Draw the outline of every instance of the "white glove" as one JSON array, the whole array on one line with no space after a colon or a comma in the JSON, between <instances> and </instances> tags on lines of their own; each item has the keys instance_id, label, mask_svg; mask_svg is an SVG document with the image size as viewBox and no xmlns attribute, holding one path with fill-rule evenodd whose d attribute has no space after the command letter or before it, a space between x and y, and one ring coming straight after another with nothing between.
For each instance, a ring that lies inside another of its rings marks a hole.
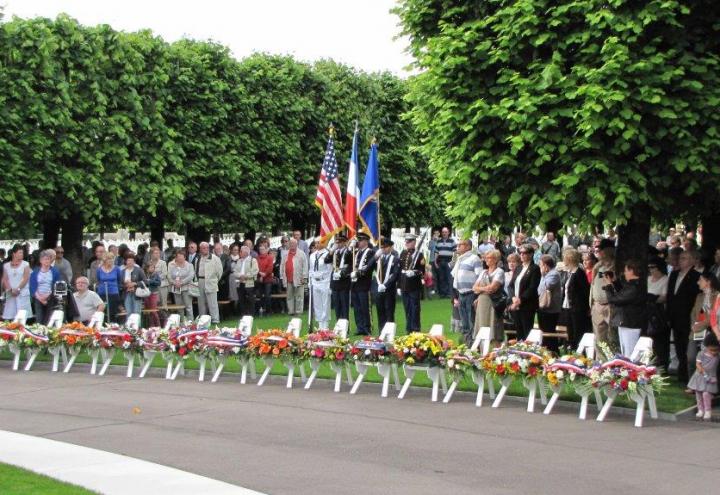
<instances>
[{"instance_id":1,"label":"white glove","mask_svg":"<svg viewBox=\"0 0 720 495\"><path fill-rule=\"evenodd\" d=\"M381 293L386 291L386 286L383 284L379 284L378 287L378 292L382 292Z\"/></svg>"},{"instance_id":2,"label":"white glove","mask_svg":"<svg viewBox=\"0 0 720 495\"><path fill-rule=\"evenodd\" d=\"M409 278L414 277L416 274L414 270L407 270L403 273Z\"/></svg>"},{"instance_id":3,"label":"white glove","mask_svg":"<svg viewBox=\"0 0 720 495\"><path fill-rule=\"evenodd\" d=\"M352 273L351 271L351 277L352 279L356 279L358 274L358 272L357 271L353 271Z\"/></svg>"},{"instance_id":4,"label":"white glove","mask_svg":"<svg viewBox=\"0 0 720 495\"><path fill-rule=\"evenodd\" d=\"M341 276L342 275L338 272L334 272L333 275L333 280L340 280Z\"/></svg>"}]
</instances>

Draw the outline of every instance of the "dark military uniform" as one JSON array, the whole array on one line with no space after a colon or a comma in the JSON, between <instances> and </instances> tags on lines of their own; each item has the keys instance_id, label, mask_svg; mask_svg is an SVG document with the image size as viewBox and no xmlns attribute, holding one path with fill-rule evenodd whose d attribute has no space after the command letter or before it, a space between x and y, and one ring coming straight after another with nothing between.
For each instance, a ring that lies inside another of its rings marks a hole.
<instances>
[{"instance_id":1,"label":"dark military uniform","mask_svg":"<svg viewBox=\"0 0 720 495\"><path fill-rule=\"evenodd\" d=\"M375 263L375 251L370 247L363 249L358 249L355 254L355 260L354 271L356 275L355 280L351 282L351 295L357 331L357 335L371 335L370 302L370 291L372 280L372 276Z\"/></svg>"},{"instance_id":2,"label":"dark military uniform","mask_svg":"<svg viewBox=\"0 0 720 495\"><path fill-rule=\"evenodd\" d=\"M395 322L395 313L397 289L397 284L400 274L400 263L398 254L389 253L391 254L381 254L377 257L376 270L378 289L376 303L378 317L379 329L382 330L386 322ZM383 240L383 247L394 245L391 240ZM379 289L384 287L384 291Z\"/></svg>"},{"instance_id":3,"label":"dark military uniform","mask_svg":"<svg viewBox=\"0 0 720 495\"><path fill-rule=\"evenodd\" d=\"M415 249L406 249L401 252L400 257L400 265L401 273L399 279L399 287L401 290L406 319L406 333L420 331L420 299L422 291L422 283L425 270L425 261L423 253L419 253L415 262L413 264L413 259L415 256Z\"/></svg>"},{"instance_id":4,"label":"dark military uniform","mask_svg":"<svg viewBox=\"0 0 720 495\"><path fill-rule=\"evenodd\" d=\"M352 253L350 249L344 247L327 254L325 258L325 263L333 265L333 272L330 286L331 290L332 304L335 310L336 319L349 319L350 295L351 282L350 275L352 268Z\"/></svg>"}]
</instances>

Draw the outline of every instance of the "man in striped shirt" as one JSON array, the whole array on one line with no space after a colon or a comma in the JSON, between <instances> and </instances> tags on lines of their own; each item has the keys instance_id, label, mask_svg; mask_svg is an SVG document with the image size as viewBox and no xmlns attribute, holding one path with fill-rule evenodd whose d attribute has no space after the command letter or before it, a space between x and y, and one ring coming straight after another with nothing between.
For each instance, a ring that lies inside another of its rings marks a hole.
<instances>
[{"instance_id":1,"label":"man in striped shirt","mask_svg":"<svg viewBox=\"0 0 720 495\"><path fill-rule=\"evenodd\" d=\"M457 248L455 240L451 238L449 228L443 227L441 231L441 238L435 241L435 258L434 265L437 269L438 274L437 281L439 297L450 298L452 295L452 280L450 263Z\"/></svg>"},{"instance_id":2,"label":"man in striped shirt","mask_svg":"<svg viewBox=\"0 0 720 495\"><path fill-rule=\"evenodd\" d=\"M475 315L475 310L474 303L476 296L472 289L481 272L483 267L482 262L478 255L472 253L472 241L468 239L459 241L457 248L458 258L451 265L453 280L453 287L455 294L455 298L453 302L459 309L461 321L461 328L465 341L468 346L472 344Z\"/></svg>"}]
</instances>

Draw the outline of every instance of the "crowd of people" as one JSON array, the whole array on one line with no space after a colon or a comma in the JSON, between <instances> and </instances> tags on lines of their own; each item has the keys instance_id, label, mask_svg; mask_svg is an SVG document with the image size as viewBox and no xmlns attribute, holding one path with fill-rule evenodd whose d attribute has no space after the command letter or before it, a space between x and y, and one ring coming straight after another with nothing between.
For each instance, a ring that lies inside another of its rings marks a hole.
<instances>
[{"instance_id":1,"label":"crowd of people","mask_svg":"<svg viewBox=\"0 0 720 495\"><path fill-rule=\"evenodd\" d=\"M157 242L140 245L135 253L124 245L116 246L95 242L87 254L84 273L74 274L61 246L29 252L26 245L16 244L8 253L2 268L3 319L12 319L20 308L42 323L49 317L54 285L61 280L74 286L69 314L84 322L96 311L106 311L111 322L148 308L151 325L161 325L164 308L173 303L182 307L187 318L208 313L216 324L220 319L219 302L228 300L235 315L261 315L283 310L292 315L302 314L309 298L316 327L325 329L329 324L332 308L337 318L348 318L352 306L358 335L372 333L371 307L375 307L379 327L395 319L397 295L401 295L407 332L420 330L420 299L425 295L450 299L458 327L469 345L480 327L490 326L498 343L509 329L521 340L537 324L547 334L555 334L559 324L567 329L568 345L575 347L584 333L592 330L600 342L606 342L628 356L640 336L652 336L659 367L668 368L672 341L676 353L678 380L685 385L696 367L696 359L704 340L720 337L718 321L720 306L720 249L709 260L699 248L693 233L681 234L672 231L667 237L652 234L648 266L642 266L635 260L627 260L620 274L615 274L615 236L584 238L567 236L562 248L551 231L541 241L520 232L501 240L483 239L474 246L469 238L453 239L447 227L434 232L427 246L419 246L415 235L406 236L404 249L398 252L389 238L383 239L377 251L366 234L360 234L351 242L340 233L329 246L319 240L308 243L298 231L282 239L279 248L271 250L268 238L238 240L229 245L189 242L186 247L175 248L171 241L163 252ZM639 281L647 276L647 290Z\"/></svg>"}]
</instances>

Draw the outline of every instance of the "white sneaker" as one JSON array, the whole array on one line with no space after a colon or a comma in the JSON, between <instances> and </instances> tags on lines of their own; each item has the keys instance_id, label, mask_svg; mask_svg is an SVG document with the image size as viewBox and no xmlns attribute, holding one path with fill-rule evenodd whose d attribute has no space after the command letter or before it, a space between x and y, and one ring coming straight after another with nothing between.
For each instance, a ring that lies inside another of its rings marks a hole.
<instances>
[{"instance_id":1,"label":"white sneaker","mask_svg":"<svg viewBox=\"0 0 720 495\"><path fill-rule=\"evenodd\" d=\"M703 420L708 421L710 421L712 416L711 411L705 411L705 412L703 416Z\"/></svg>"},{"instance_id":2,"label":"white sneaker","mask_svg":"<svg viewBox=\"0 0 720 495\"><path fill-rule=\"evenodd\" d=\"M696 417L698 418L702 418L704 415L704 411L702 410L698 410L697 414L696 412Z\"/></svg>"}]
</instances>

